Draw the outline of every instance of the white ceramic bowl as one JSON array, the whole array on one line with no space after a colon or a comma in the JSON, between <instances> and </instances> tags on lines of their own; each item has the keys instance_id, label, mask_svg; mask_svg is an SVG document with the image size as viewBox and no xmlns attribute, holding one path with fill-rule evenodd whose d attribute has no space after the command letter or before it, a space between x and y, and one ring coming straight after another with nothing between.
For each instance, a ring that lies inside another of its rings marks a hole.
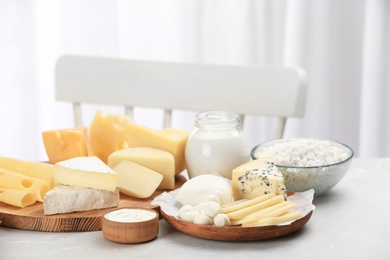
<instances>
[{"instance_id":1,"label":"white ceramic bowl","mask_svg":"<svg viewBox=\"0 0 390 260\"><path fill-rule=\"evenodd\" d=\"M332 189L336 184L340 182L347 172L351 164L354 153L352 149L346 145L338 142L326 140L307 138L296 138L294 139L280 139L268 142L255 146L251 152L251 158L255 159L263 157L267 157L273 160L278 168L284 176L287 190L299 192L314 189L316 197ZM318 164L309 165L308 161L317 161ZM325 161L326 157L328 157L328 162ZM312 146L308 146L310 141Z\"/></svg>"}]
</instances>

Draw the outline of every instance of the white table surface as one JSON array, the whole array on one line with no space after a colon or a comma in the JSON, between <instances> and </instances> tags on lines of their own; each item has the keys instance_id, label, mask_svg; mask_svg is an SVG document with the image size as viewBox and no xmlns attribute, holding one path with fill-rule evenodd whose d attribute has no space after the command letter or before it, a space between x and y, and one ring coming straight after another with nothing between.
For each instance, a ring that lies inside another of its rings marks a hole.
<instances>
[{"instance_id":1,"label":"white table surface","mask_svg":"<svg viewBox=\"0 0 390 260\"><path fill-rule=\"evenodd\" d=\"M104 238L101 231L92 232L58 233L27 231L0 227L0 259L151 259L265 259L373 259L390 259L390 158L366 159L354 158L350 169L344 179L328 193L313 200L316 208L310 221L300 230L290 235L271 240L251 242L226 242L206 240L193 237L177 232L167 224L164 220L160 220L160 232L156 239L148 243L131 245L113 243Z\"/></svg>"}]
</instances>

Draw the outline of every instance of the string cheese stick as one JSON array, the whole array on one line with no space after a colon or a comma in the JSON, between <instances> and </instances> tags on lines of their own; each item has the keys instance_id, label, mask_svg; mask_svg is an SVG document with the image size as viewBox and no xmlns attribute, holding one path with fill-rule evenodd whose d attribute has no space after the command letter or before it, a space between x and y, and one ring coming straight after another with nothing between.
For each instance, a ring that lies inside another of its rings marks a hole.
<instances>
[{"instance_id":1,"label":"string cheese stick","mask_svg":"<svg viewBox=\"0 0 390 260\"><path fill-rule=\"evenodd\" d=\"M283 195L279 195L272 198L254 205L244 208L232 212L226 213L228 215L229 219L233 220L241 219L247 216L248 215L263 209L280 202L284 201L284 199Z\"/></svg>"},{"instance_id":2,"label":"string cheese stick","mask_svg":"<svg viewBox=\"0 0 390 260\"><path fill-rule=\"evenodd\" d=\"M265 226L278 225L283 223L286 222L295 220L301 217L302 217L302 213L297 211L292 211L294 212L289 212L281 216L276 217L272 217L258 220L258 221L242 224L242 227L246 227Z\"/></svg>"},{"instance_id":3,"label":"string cheese stick","mask_svg":"<svg viewBox=\"0 0 390 260\"><path fill-rule=\"evenodd\" d=\"M36 195L38 201L43 202L44 195L48 192L49 188L46 181L34 178L31 178L25 175L19 173L6 170L0 168L0 188L12 189L29 191L33 191Z\"/></svg>"},{"instance_id":4,"label":"string cheese stick","mask_svg":"<svg viewBox=\"0 0 390 260\"><path fill-rule=\"evenodd\" d=\"M261 219L276 217L284 214L295 207L296 206L292 203L284 201L273 206L277 206L277 208L276 209L266 213L260 212L262 211L253 213L242 219L233 222L234 225L244 224L257 221Z\"/></svg>"},{"instance_id":5,"label":"string cheese stick","mask_svg":"<svg viewBox=\"0 0 390 260\"><path fill-rule=\"evenodd\" d=\"M267 200L271 198L276 196L275 193L271 193L257 197L253 199L246 200L239 202L233 204L228 206L223 207L221 211L222 213L226 213L239 210L256 204Z\"/></svg>"},{"instance_id":6,"label":"string cheese stick","mask_svg":"<svg viewBox=\"0 0 390 260\"><path fill-rule=\"evenodd\" d=\"M3 202L7 204L23 208L24 207L34 204L36 201L36 195L34 192L30 191L7 189L0 188L0 202Z\"/></svg>"},{"instance_id":7,"label":"string cheese stick","mask_svg":"<svg viewBox=\"0 0 390 260\"><path fill-rule=\"evenodd\" d=\"M54 187L55 183L52 177L52 172L54 165L48 163L34 162L26 161L13 158L5 157L0 157L0 168L15 172L20 173L27 176L39 179L46 181L49 187Z\"/></svg>"}]
</instances>

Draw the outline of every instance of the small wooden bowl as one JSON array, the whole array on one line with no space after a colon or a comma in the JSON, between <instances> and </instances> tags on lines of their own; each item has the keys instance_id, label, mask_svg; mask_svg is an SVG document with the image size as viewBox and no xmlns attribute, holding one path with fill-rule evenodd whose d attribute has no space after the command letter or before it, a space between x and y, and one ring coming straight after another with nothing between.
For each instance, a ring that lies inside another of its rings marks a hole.
<instances>
[{"instance_id":1,"label":"small wooden bowl","mask_svg":"<svg viewBox=\"0 0 390 260\"><path fill-rule=\"evenodd\" d=\"M159 232L159 214L155 210L147 208L135 207L130 207L128 208L118 208L106 211L102 216L102 228L103 236L107 239L114 242L130 244L147 242L152 240L156 238ZM155 214L155 216L151 218L140 221L123 220L127 222L123 222L115 219L109 219L106 217L109 213L122 210L128 210L140 212L145 211L146 214L151 212Z\"/></svg>"}]
</instances>

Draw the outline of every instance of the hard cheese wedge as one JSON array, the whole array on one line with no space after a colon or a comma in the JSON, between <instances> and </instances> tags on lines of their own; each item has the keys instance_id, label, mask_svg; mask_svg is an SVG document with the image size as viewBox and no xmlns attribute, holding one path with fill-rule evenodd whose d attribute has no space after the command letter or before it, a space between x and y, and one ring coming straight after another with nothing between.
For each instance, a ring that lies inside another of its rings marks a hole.
<instances>
[{"instance_id":1,"label":"hard cheese wedge","mask_svg":"<svg viewBox=\"0 0 390 260\"><path fill-rule=\"evenodd\" d=\"M85 188L100 189L111 191L114 191L116 187L117 174L109 167L96 156L91 156L89 157L79 157L70 159L56 163L53 169L53 177L56 183L59 184L67 185Z\"/></svg>"},{"instance_id":2,"label":"hard cheese wedge","mask_svg":"<svg viewBox=\"0 0 390 260\"><path fill-rule=\"evenodd\" d=\"M172 154L175 160L175 174L182 172L185 168L184 152L186 143L190 133L189 131L173 129L169 128L161 130L156 130L143 126L137 124L131 121L129 117L122 115L103 115L99 112L97 112L89 129L89 154L99 157L102 161L107 163L108 156L115 151L125 148L144 147L148 147L160 149L168 152Z\"/></svg>"},{"instance_id":3,"label":"hard cheese wedge","mask_svg":"<svg viewBox=\"0 0 390 260\"><path fill-rule=\"evenodd\" d=\"M124 160L117 165L112 169L117 173L117 184L121 193L137 198L147 198L151 196L156 190L159 185L163 179L163 175L133 162Z\"/></svg>"},{"instance_id":4,"label":"hard cheese wedge","mask_svg":"<svg viewBox=\"0 0 390 260\"><path fill-rule=\"evenodd\" d=\"M48 131L42 132L42 138L47 155L49 159L50 163L54 164L61 161L76 157L80 157L87 156L87 149L88 127L77 127L79 128L64 129Z\"/></svg>"},{"instance_id":5,"label":"hard cheese wedge","mask_svg":"<svg viewBox=\"0 0 390 260\"><path fill-rule=\"evenodd\" d=\"M284 178L282 174L273 163L267 159L257 159L244 164L240 166L233 170L232 175L232 187L234 200L246 199L250 199L255 198L259 196L273 192L277 195L282 195L286 198L287 197L285 184L284 183Z\"/></svg>"},{"instance_id":6,"label":"hard cheese wedge","mask_svg":"<svg viewBox=\"0 0 390 260\"><path fill-rule=\"evenodd\" d=\"M173 189L175 186L175 163L173 155L166 151L158 149L146 147L137 147L135 148L128 148L116 151L111 154L108 158L108 166L112 168L116 167L119 163L126 160L131 161L159 173L163 175L163 179L158 188L161 189Z\"/></svg>"},{"instance_id":7,"label":"hard cheese wedge","mask_svg":"<svg viewBox=\"0 0 390 260\"><path fill-rule=\"evenodd\" d=\"M118 188L113 191L101 190L86 188L75 187L63 185L59 185L54 188L48 192L44 198L44 214L48 215L73 212L84 211L114 207L118 206L120 197L119 196L119 192Z\"/></svg>"},{"instance_id":8,"label":"hard cheese wedge","mask_svg":"<svg viewBox=\"0 0 390 260\"><path fill-rule=\"evenodd\" d=\"M0 188L3 188L17 190L31 191L35 193L38 201L43 202L44 195L49 191L49 187L46 181L39 179L34 178L15 172L6 170L0 168Z\"/></svg>"},{"instance_id":9,"label":"hard cheese wedge","mask_svg":"<svg viewBox=\"0 0 390 260\"><path fill-rule=\"evenodd\" d=\"M11 171L20 173L27 176L43 180L47 183L49 187L54 187L54 182L52 177L52 173L54 165L46 163L34 162L26 161L18 159L6 157L0 157L0 168L2 168Z\"/></svg>"}]
</instances>

